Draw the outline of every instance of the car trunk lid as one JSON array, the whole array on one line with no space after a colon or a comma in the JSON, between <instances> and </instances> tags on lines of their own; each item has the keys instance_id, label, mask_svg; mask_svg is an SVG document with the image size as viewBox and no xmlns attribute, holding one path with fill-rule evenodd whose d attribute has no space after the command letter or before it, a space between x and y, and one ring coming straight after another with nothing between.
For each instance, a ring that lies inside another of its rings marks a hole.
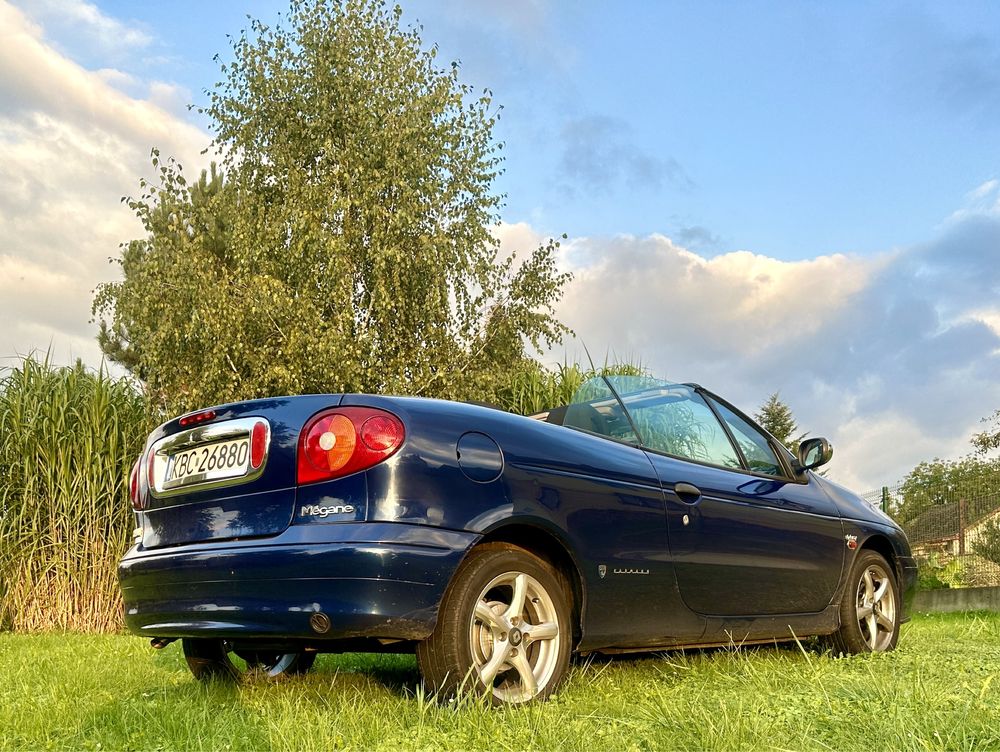
<instances>
[{"instance_id":1,"label":"car trunk lid","mask_svg":"<svg viewBox=\"0 0 1000 752\"><path fill-rule=\"evenodd\" d=\"M286 530L294 514L296 490L296 456L301 428L313 413L340 404L341 395L311 395L249 401L215 407L168 421L150 435L143 457L142 471L145 482L142 510L138 513L143 548L152 548L220 540L274 536Z\"/></svg>"}]
</instances>

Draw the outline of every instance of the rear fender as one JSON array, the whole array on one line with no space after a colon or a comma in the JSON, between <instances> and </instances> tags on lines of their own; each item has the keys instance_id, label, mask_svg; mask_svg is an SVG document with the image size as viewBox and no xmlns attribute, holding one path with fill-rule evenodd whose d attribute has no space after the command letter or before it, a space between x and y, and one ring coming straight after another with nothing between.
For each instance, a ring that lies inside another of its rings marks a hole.
<instances>
[{"instance_id":1,"label":"rear fender","mask_svg":"<svg viewBox=\"0 0 1000 752\"><path fill-rule=\"evenodd\" d=\"M568 543L557 528L544 519L524 516L512 516L495 523L485 531L479 542L501 541L517 545L550 562L563 573L570 588L572 599L571 607L573 616L574 632L574 648L583 638L583 624L582 615L585 611L586 603L586 588L578 560Z\"/></svg>"}]
</instances>

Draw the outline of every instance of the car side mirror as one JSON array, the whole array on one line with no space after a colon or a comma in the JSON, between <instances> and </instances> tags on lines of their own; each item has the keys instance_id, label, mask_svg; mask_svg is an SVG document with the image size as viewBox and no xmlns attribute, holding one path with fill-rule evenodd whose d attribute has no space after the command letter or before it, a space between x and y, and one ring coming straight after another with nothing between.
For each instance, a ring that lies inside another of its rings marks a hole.
<instances>
[{"instance_id":1,"label":"car side mirror","mask_svg":"<svg viewBox=\"0 0 1000 752\"><path fill-rule=\"evenodd\" d=\"M824 438L812 438L801 442L798 448L798 462L801 469L804 470L815 469L829 462L833 456L833 446Z\"/></svg>"}]
</instances>

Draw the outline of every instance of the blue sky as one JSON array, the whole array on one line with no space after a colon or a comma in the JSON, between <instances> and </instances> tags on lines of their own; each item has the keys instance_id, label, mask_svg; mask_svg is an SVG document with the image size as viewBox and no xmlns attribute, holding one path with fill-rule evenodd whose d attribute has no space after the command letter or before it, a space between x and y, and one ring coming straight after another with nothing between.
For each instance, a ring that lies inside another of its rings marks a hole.
<instances>
[{"instance_id":1,"label":"blue sky","mask_svg":"<svg viewBox=\"0 0 1000 752\"><path fill-rule=\"evenodd\" d=\"M496 187L508 196L498 234L507 249L526 248L552 234L568 233L560 264L576 274L558 311L580 337L545 358L582 357L582 348L641 358L658 376L702 382L751 411L776 389L792 407L803 429L832 438L838 447L831 476L858 487L895 481L919 460L963 455L980 419L1000 406L1000 8L996 3L727 3L422 0L404 3L406 20L422 22L424 40L439 44L441 61L461 60L464 81L491 90L504 109L496 135L506 143L506 172ZM209 123L189 110L219 78L213 54L229 55L227 37L246 26L246 14L275 22L285 1L144 3L98 0L0 0L0 236L0 356L51 345L59 358L99 362L89 310L92 287L117 273L106 259L139 229L117 199L135 190L154 144L195 170L204 165Z\"/></svg>"},{"instance_id":2,"label":"blue sky","mask_svg":"<svg viewBox=\"0 0 1000 752\"><path fill-rule=\"evenodd\" d=\"M462 61L466 81L491 89L504 109L498 136L508 144L507 172L500 185L509 197L505 219L530 222L547 232L579 235L666 232L709 254L748 248L784 259L800 259L823 253L870 253L923 240L977 187L997 175L1000 143L1000 7L995 3L627 3L579 2L426 1L405 3L406 18L422 22L426 41L439 43L443 59ZM218 73L211 55L229 52L225 35L244 28L247 14L270 21L286 9L286 2L97 3L107 14L138 23L156 40L145 55L119 62L123 70L183 84L199 103ZM80 60L100 66L93 54Z\"/></svg>"}]
</instances>

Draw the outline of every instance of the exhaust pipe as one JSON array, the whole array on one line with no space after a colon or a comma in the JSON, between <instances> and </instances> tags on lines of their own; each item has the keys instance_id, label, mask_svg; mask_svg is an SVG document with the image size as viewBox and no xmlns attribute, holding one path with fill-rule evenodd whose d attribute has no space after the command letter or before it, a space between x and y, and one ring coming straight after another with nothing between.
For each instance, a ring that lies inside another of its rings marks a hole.
<instances>
[{"instance_id":1,"label":"exhaust pipe","mask_svg":"<svg viewBox=\"0 0 1000 752\"><path fill-rule=\"evenodd\" d=\"M171 643L175 641L178 638L160 637L155 637L150 640L150 644L153 648L158 650L164 648Z\"/></svg>"}]
</instances>

